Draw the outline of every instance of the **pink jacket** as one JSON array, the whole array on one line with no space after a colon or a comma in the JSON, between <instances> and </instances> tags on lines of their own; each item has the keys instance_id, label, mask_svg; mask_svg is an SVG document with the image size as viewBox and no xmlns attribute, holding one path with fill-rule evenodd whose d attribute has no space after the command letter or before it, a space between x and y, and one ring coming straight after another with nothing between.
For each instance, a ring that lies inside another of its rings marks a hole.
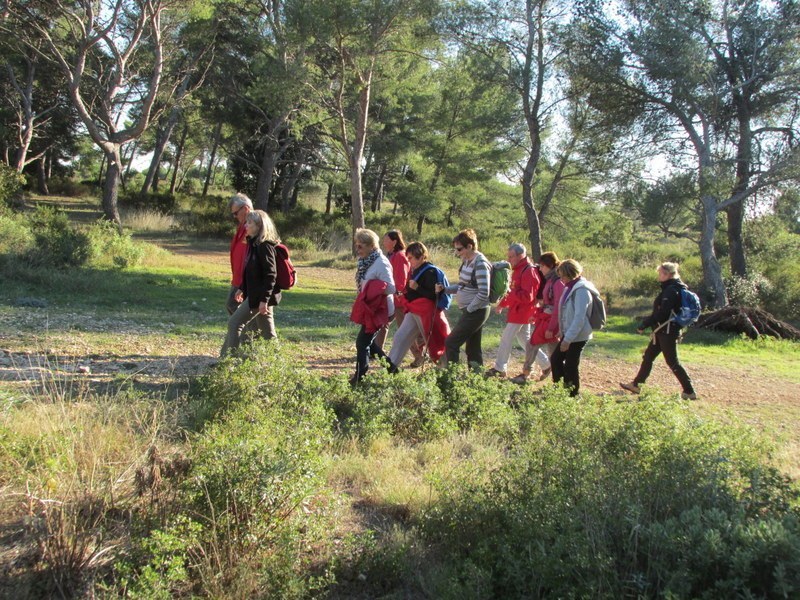
<instances>
[{"instance_id":1,"label":"pink jacket","mask_svg":"<svg viewBox=\"0 0 800 600\"><path fill-rule=\"evenodd\" d=\"M508 308L507 322L515 324L529 324L535 312L535 298L541 282L538 273L527 257L525 260L519 261L512 271L509 291L499 303L498 307Z\"/></svg>"}]
</instances>

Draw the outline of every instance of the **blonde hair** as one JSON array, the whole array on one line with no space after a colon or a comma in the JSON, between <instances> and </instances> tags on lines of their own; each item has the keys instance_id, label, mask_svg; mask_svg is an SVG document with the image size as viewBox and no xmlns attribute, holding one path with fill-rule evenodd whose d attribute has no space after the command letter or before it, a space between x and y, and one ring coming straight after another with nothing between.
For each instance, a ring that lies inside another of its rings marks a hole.
<instances>
[{"instance_id":1,"label":"blonde hair","mask_svg":"<svg viewBox=\"0 0 800 600\"><path fill-rule=\"evenodd\" d=\"M361 243L366 245L373 249L378 248L379 244L379 238L377 234L373 231L369 229L360 229L362 228L356 230L354 237L356 243Z\"/></svg>"},{"instance_id":2,"label":"blonde hair","mask_svg":"<svg viewBox=\"0 0 800 600\"><path fill-rule=\"evenodd\" d=\"M672 262L665 262L658 266L658 270L662 270L672 278L679 278L678 270L679 264Z\"/></svg>"},{"instance_id":3,"label":"blonde hair","mask_svg":"<svg viewBox=\"0 0 800 600\"><path fill-rule=\"evenodd\" d=\"M571 280L577 279L583 273L583 268L580 263L573 259L566 259L561 261L556 269L557 274L561 277L567 277Z\"/></svg>"},{"instance_id":4,"label":"blonde hair","mask_svg":"<svg viewBox=\"0 0 800 600\"><path fill-rule=\"evenodd\" d=\"M259 229L256 239L258 243L263 243L265 240L274 244L280 242L277 230L274 223L265 211L261 210L254 210L249 212L246 218L246 222L251 222L256 225Z\"/></svg>"}]
</instances>

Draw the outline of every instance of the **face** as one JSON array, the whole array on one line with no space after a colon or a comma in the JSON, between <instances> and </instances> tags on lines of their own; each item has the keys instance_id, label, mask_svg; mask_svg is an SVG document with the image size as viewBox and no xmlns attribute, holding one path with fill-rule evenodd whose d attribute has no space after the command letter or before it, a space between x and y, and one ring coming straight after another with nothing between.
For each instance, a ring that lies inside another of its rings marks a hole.
<instances>
[{"instance_id":1,"label":"face","mask_svg":"<svg viewBox=\"0 0 800 600\"><path fill-rule=\"evenodd\" d=\"M422 258L415 257L412 253L407 253L407 257L412 270L416 270L424 262Z\"/></svg>"},{"instance_id":2,"label":"face","mask_svg":"<svg viewBox=\"0 0 800 600\"><path fill-rule=\"evenodd\" d=\"M246 222L247 215L249 214L250 210L246 205L239 206L233 205L230 208L232 216L239 226Z\"/></svg>"},{"instance_id":3,"label":"face","mask_svg":"<svg viewBox=\"0 0 800 600\"><path fill-rule=\"evenodd\" d=\"M395 246L395 241L391 239L388 235L385 235L382 240L382 244L384 251L388 254L394 252Z\"/></svg>"},{"instance_id":4,"label":"face","mask_svg":"<svg viewBox=\"0 0 800 600\"><path fill-rule=\"evenodd\" d=\"M364 242L356 241L355 246L357 255L361 258L366 258L372 251L372 246Z\"/></svg>"},{"instance_id":5,"label":"face","mask_svg":"<svg viewBox=\"0 0 800 600\"><path fill-rule=\"evenodd\" d=\"M543 275L547 276L552 269L548 266L545 264L540 264L540 268L542 272Z\"/></svg>"},{"instance_id":6,"label":"face","mask_svg":"<svg viewBox=\"0 0 800 600\"><path fill-rule=\"evenodd\" d=\"M259 232L259 227L253 220L248 220L245 222L246 232L249 237L253 238L257 236Z\"/></svg>"},{"instance_id":7,"label":"face","mask_svg":"<svg viewBox=\"0 0 800 600\"><path fill-rule=\"evenodd\" d=\"M467 255L469 251L469 247L462 246L459 242L455 242L453 245L455 255L463 260Z\"/></svg>"},{"instance_id":8,"label":"face","mask_svg":"<svg viewBox=\"0 0 800 600\"><path fill-rule=\"evenodd\" d=\"M658 281L660 282L664 282L670 279L672 275L660 268L657 269L657 273Z\"/></svg>"},{"instance_id":9,"label":"face","mask_svg":"<svg viewBox=\"0 0 800 600\"><path fill-rule=\"evenodd\" d=\"M512 267L516 266L523 258L522 256L511 250L507 250L507 259L509 263L510 263Z\"/></svg>"}]
</instances>

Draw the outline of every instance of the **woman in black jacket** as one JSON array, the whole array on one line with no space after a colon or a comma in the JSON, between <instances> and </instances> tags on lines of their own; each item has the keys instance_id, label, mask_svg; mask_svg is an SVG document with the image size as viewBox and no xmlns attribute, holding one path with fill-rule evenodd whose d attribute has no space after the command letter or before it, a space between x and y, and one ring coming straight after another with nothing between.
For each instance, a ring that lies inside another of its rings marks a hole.
<instances>
[{"instance_id":1,"label":"woman in black jacket","mask_svg":"<svg viewBox=\"0 0 800 600\"><path fill-rule=\"evenodd\" d=\"M235 300L240 303L238 308L229 318L228 331L220 353L223 357L240 345L243 330L252 319L256 319L258 329L264 339L272 339L277 337L275 330L273 314L273 306L280 302L280 292L276 287L277 271L275 249L275 244L280 241L274 224L265 211L255 210L248 214L245 223L247 231L248 250L244 265L244 270L241 289L235 292Z\"/></svg>"},{"instance_id":2,"label":"woman in black jacket","mask_svg":"<svg viewBox=\"0 0 800 600\"><path fill-rule=\"evenodd\" d=\"M680 326L669 319L681 309L681 289L687 286L680 280L677 263L665 262L658 267L657 272L662 291L655 299L651 315L643 320L637 331L642 334L649 326L653 331L650 342L645 351L639 371L631 383L621 383L621 388L639 394L641 384L645 383L652 369L653 363L659 354L663 353L666 362L682 386L682 399L697 399L691 379L679 360L677 353L677 343L680 336Z\"/></svg>"}]
</instances>

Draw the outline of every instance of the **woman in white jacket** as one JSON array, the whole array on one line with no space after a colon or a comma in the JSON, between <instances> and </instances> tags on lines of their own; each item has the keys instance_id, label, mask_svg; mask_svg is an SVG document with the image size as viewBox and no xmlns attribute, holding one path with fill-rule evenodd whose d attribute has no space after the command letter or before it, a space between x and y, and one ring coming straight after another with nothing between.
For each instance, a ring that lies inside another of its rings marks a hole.
<instances>
[{"instance_id":1,"label":"woman in white jacket","mask_svg":"<svg viewBox=\"0 0 800 600\"><path fill-rule=\"evenodd\" d=\"M581 353L586 344L592 337L592 328L589 318L592 308L592 290L596 291L592 283L582 277L583 267L574 259L565 259L557 268L557 273L565 287L561 298L558 316L560 341L551 358L552 375L554 383L563 381L571 396L576 396L580 388L580 375L579 370Z\"/></svg>"}]
</instances>

